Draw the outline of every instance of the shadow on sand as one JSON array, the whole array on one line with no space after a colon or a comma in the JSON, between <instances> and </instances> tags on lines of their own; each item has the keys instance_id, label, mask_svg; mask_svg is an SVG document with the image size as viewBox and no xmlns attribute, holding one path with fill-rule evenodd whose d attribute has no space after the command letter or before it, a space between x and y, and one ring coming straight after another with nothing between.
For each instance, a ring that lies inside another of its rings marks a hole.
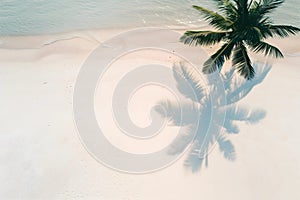
<instances>
[{"instance_id":1,"label":"shadow on sand","mask_svg":"<svg viewBox=\"0 0 300 200\"><path fill-rule=\"evenodd\" d=\"M173 66L173 75L177 83L177 87L181 94L186 97L186 102L175 102L168 100L163 100L158 103L155 109L161 116L168 120L170 125L181 127L184 131L172 144L170 154L179 154L183 152L187 145L191 145L184 165L194 172L198 171L204 166L208 167L208 160L209 154L215 146L218 146L219 151L225 158L233 162L236 158L236 153L235 148L231 141L225 137L229 134L238 134L240 131L236 122L243 122L251 124L256 123L263 119L266 115L265 110L255 109L248 109L239 105L238 102L248 95L251 90L257 85L261 83L267 75L271 68L270 66L261 64L255 64L256 76L251 81L247 81L240 77L234 74L234 69L216 79L212 76L208 76L206 82L206 88L199 74L195 69L189 68L182 63ZM187 88L192 88L192 91Z\"/></svg>"}]
</instances>

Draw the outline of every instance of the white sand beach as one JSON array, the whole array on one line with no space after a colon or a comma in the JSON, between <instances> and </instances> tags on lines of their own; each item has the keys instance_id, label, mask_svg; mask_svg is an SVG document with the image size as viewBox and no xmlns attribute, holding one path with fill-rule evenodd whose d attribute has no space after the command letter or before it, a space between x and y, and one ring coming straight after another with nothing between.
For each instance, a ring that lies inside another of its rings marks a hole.
<instances>
[{"instance_id":1,"label":"white sand beach","mask_svg":"<svg viewBox=\"0 0 300 200\"><path fill-rule=\"evenodd\" d=\"M43 36L18 36L1 38L0 53L0 125L0 199L67 199L134 200L194 200L198 199L215 200L251 200L255 199L292 200L300 199L300 145L299 123L300 115L300 36L284 39L274 39L270 41L280 48L286 58L270 61L272 67L265 79L259 84L243 99L238 103L250 109L262 109L267 115L256 124L237 122L239 133L226 135L235 148L236 159L229 161L216 147L208 154L209 161L208 166L194 171L184 165L186 154L170 166L155 172L136 175L113 170L101 164L88 153L81 141L74 121L73 102L74 89L80 69L90 54L103 42L125 30L95 30ZM132 67L152 62L171 67L179 58L169 53L161 53L149 50L140 50L124 56L115 62L101 84L103 90L94 96L100 104L95 106L96 114L105 131L109 141L125 151L139 153L150 153L168 145L176 133L178 128L166 125L166 132L146 140L138 140L122 134L114 122L108 98L119 80ZM162 89L147 88L148 90L138 92L132 98L134 103L129 105L132 119L139 125L144 126L150 123L149 108L162 98L171 98L172 94ZM201 48L186 47L186 51L199 63L203 63L205 58L199 54ZM159 43L164 44L165 40L161 37ZM257 55L254 59L265 61ZM101 97L106 98L101 103ZM174 44L179 43L177 39ZM208 48L208 52L213 50Z\"/></svg>"}]
</instances>

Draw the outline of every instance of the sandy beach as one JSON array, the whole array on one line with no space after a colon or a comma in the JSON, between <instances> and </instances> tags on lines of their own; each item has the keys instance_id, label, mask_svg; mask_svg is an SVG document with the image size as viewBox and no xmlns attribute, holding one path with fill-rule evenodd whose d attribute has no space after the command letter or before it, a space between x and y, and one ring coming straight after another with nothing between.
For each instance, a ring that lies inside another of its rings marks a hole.
<instances>
[{"instance_id":1,"label":"sandy beach","mask_svg":"<svg viewBox=\"0 0 300 200\"><path fill-rule=\"evenodd\" d=\"M159 171L137 175L115 171L103 165L93 158L85 148L79 136L74 119L73 104L74 89L81 67L94 50L110 38L125 31L115 29L113 30L94 30L53 35L2 37L0 47L0 89L1 93L0 110L0 163L0 176L1 184L0 199L70 199L147 200L158 199L165 200L200 199L217 200L289 199L299 199L300 171L300 139L298 122L300 118L300 46L300 36L285 39L271 39L271 43L279 47L285 55L285 59L269 60L272 67L266 78L238 103L250 109L257 108L264 110L267 116L256 124L237 122L240 130L238 134L228 134L227 137L235 147L236 159L232 161L225 159L216 146L209 154L209 164L196 171L192 171L184 165L185 155L168 167ZM116 85L118 81L133 65L137 66L153 62L170 67L179 59L170 52L163 53L147 50L141 50L127 55L116 61L102 82L103 90L94 96L100 104L95 106L96 114L104 127L109 141L125 151L149 153L168 145L176 133L178 128L166 125L166 131L148 140L137 140L121 134L111 117L109 99L112 95L111 91ZM159 89L148 88L148 90L137 92L129 106L133 121L142 126L149 124L149 108L162 98L172 97L172 93ZM200 48L185 47L189 54L200 65L206 58L199 54ZM254 60L267 61L262 57L256 56ZM164 45L165 40L161 37L156 39ZM208 53L215 49L206 48ZM174 30L181 33L185 30ZM174 44L179 43L177 39Z\"/></svg>"}]
</instances>

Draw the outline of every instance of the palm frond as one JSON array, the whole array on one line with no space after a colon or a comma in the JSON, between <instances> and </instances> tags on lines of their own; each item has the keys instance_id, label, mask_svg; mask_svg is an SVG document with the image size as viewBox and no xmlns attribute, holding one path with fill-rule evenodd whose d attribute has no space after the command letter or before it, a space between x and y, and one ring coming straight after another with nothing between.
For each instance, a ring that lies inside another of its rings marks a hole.
<instances>
[{"instance_id":1,"label":"palm frond","mask_svg":"<svg viewBox=\"0 0 300 200\"><path fill-rule=\"evenodd\" d=\"M239 43L236 47L233 55L233 59L232 61L233 65L238 71L240 75L249 80L253 78L255 76L255 72L253 67L252 67L250 59L247 52L246 48L243 43Z\"/></svg>"},{"instance_id":2,"label":"palm frond","mask_svg":"<svg viewBox=\"0 0 300 200\"><path fill-rule=\"evenodd\" d=\"M225 59L229 59L233 48L234 46L234 42L233 40L227 43L226 43L214 54L204 63L202 71L206 74L209 74L221 69L225 61Z\"/></svg>"},{"instance_id":3,"label":"palm frond","mask_svg":"<svg viewBox=\"0 0 300 200\"><path fill-rule=\"evenodd\" d=\"M249 12L252 13L256 12L257 14L257 10L261 5L261 1L259 2L260 1L256 1L252 2L252 3L249 9Z\"/></svg>"},{"instance_id":4,"label":"palm frond","mask_svg":"<svg viewBox=\"0 0 300 200\"><path fill-rule=\"evenodd\" d=\"M204 89L201 85L201 81L199 77L200 76L196 74L199 72L193 71L190 67L189 69L182 63L177 64L179 65L174 65L173 68L173 75L177 83L177 88L181 94L195 102L200 102L205 95L205 91Z\"/></svg>"},{"instance_id":5,"label":"palm frond","mask_svg":"<svg viewBox=\"0 0 300 200\"><path fill-rule=\"evenodd\" d=\"M271 36L276 35L282 38L292 35L294 35L298 33L299 31L300 33L300 29L296 27L288 25L272 25L268 27L271 33Z\"/></svg>"},{"instance_id":6,"label":"palm frond","mask_svg":"<svg viewBox=\"0 0 300 200\"><path fill-rule=\"evenodd\" d=\"M250 2L248 2L247 10L248 9L249 11L255 1L254 0L250 0Z\"/></svg>"},{"instance_id":7,"label":"palm frond","mask_svg":"<svg viewBox=\"0 0 300 200\"><path fill-rule=\"evenodd\" d=\"M270 56L269 55L276 57L274 58L283 58L284 56L280 50L276 47L272 45L265 42L259 41L261 42L259 42L255 44L251 44L250 47L254 52L261 52L265 54L266 56Z\"/></svg>"},{"instance_id":8,"label":"palm frond","mask_svg":"<svg viewBox=\"0 0 300 200\"><path fill-rule=\"evenodd\" d=\"M235 4L236 2L237 7L237 11L239 15L239 16L241 19L241 21L244 21L246 18L248 14L248 0L234 0Z\"/></svg>"},{"instance_id":9,"label":"palm frond","mask_svg":"<svg viewBox=\"0 0 300 200\"><path fill-rule=\"evenodd\" d=\"M251 8L250 6L249 12L258 17L262 17L261 18L265 15L269 13L278 7L283 3L284 3L284 0L261 0L259 1L255 1L253 2Z\"/></svg>"},{"instance_id":10,"label":"palm frond","mask_svg":"<svg viewBox=\"0 0 300 200\"><path fill-rule=\"evenodd\" d=\"M188 31L181 37L181 41L185 44L197 46L198 45L214 45L217 43L224 42L223 46L208 59L205 63L202 71L206 74L212 73L218 70L220 71L225 61L230 58L232 49L234 49L233 65L240 75L244 76L248 80L253 79L255 72L247 52L245 45L250 46L250 50L279 58L283 57L282 52L276 47L264 42L264 40L270 37L278 36L282 38L299 33L300 32L300 28L289 25L274 25L271 18L268 14L275 9L284 3L284 0L213 0L216 4L219 12L215 12L199 6L192 6L196 9L203 15L205 20L215 28L221 30L221 32L205 31Z\"/></svg>"},{"instance_id":11,"label":"palm frond","mask_svg":"<svg viewBox=\"0 0 300 200\"><path fill-rule=\"evenodd\" d=\"M180 41L184 43L184 44L197 46L198 45L215 45L215 44L220 42L228 33L229 32L223 32L205 31L186 31L182 37L181 36Z\"/></svg>"},{"instance_id":12,"label":"palm frond","mask_svg":"<svg viewBox=\"0 0 300 200\"><path fill-rule=\"evenodd\" d=\"M283 0L261 0L259 1L253 1L252 5L249 9L249 13L250 15L249 19L255 19L253 20L260 23L258 24L262 24L264 22L260 21L268 17L266 15L282 4L285 1ZM268 21L269 22L270 22L269 18Z\"/></svg>"},{"instance_id":13,"label":"palm frond","mask_svg":"<svg viewBox=\"0 0 300 200\"><path fill-rule=\"evenodd\" d=\"M237 17L237 8L236 8L231 0L214 0L217 4L218 9L223 13L225 14L227 20L228 18L232 23Z\"/></svg>"},{"instance_id":14,"label":"palm frond","mask_svg":"<svg viewBox=\"0 0 300 200\"><path fill-rule=\"evenodd\" d=\"M199 6L194 5L193 8L194 8L200 12L204 16L205 20L209 22L209 24L218 29L223 30L228 30L232 24L232 22L216 12L210 10Z\"/></svg>"},{"instance_id":15,"label":"palm frond","mask_svg":"<svg viewBox=\"0 0 300 200\"><path fill-rule=\"evenodd\" d=\"M244 40L247 40L253 42L251 43L256 43L260 41L262 41L260 40L264 37L262 32L261 32L260 28L253 26L255 27L252 27L248 28L245 34Z\"/></svg>"},{"instance_id":16,"label":"palm frond","mask_svg":"<svg viewBox=\"0 0 300 200\"><path fill-rule=\"evenodd\" d=\"M271 22L269 18L270 17L265 17L260 19L259 19L255 22L255 26L253 27L256 27L259 31L262 38L260 39L265 39L269 37L273 37L273 35L270 29Z\"/></svg>"},{"instance_id":17,"label":"palm frond","mask_svg":"<svg viewBox=\"0 0 300 200\"><path fill-rule=\"evenodd\" d=\"M258 12L262 15L264 15L271 12L273 10L280 6L280 5L284 3L284 0L262 0L260 6L258 6Z\"/></svg>"}]
</instances>

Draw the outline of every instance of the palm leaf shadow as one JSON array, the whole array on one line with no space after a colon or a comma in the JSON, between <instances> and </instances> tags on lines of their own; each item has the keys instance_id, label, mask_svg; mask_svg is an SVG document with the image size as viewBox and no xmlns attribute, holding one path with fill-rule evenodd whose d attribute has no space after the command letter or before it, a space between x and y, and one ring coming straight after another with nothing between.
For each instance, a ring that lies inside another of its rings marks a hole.
<instances>
[{"instance_id":1,"label":"palm leaf shadow","mask_svg":"<svg viewBox=\"0 0 300 200\"><path fill-rule=\"evenodd\" d=\"M209 154L216 144L220 152L225 159L232 161L236 160L236 153L234 145L226 136L229 134L237 134L241 131L235 122L244 122L250 124L257 123L266 116L266 111L259 109L250 110L247 108L236 104L241 100L246 97L255 86L262 82L272 67L267 65L257 64L254 65L257 70L257 74L254 79L247 81L241 80L238 76L234 75L234 69L221 76L219 80L224 85L223 92L219 92L220 88L216 87L215 80L208 76L207 79L208 87L203 87L195 70L187 67L182 63L173 65L173 74L176 81L178 90L188 99L184 102L175 102L168 100L162 100L156 105L155 110L172 125L184 128L184 133L178 137L172 143L169 154L180 154L185 150L189 142L194 141L190 145L190 149L185 161L185 166L189 168L194 172L200 170L204 165L208 168L208 160ZM221 116L226 113L224 120L216 120L215 117ZM189 90L187 86L188 84L194 91ZM193 91L196 95L190 95ZM196 130L196 135L194 138L194 134ZM212 100L212 96L216 100ZM220 101L222 99L226 101Z\"/></svg>"}]
</instances>

